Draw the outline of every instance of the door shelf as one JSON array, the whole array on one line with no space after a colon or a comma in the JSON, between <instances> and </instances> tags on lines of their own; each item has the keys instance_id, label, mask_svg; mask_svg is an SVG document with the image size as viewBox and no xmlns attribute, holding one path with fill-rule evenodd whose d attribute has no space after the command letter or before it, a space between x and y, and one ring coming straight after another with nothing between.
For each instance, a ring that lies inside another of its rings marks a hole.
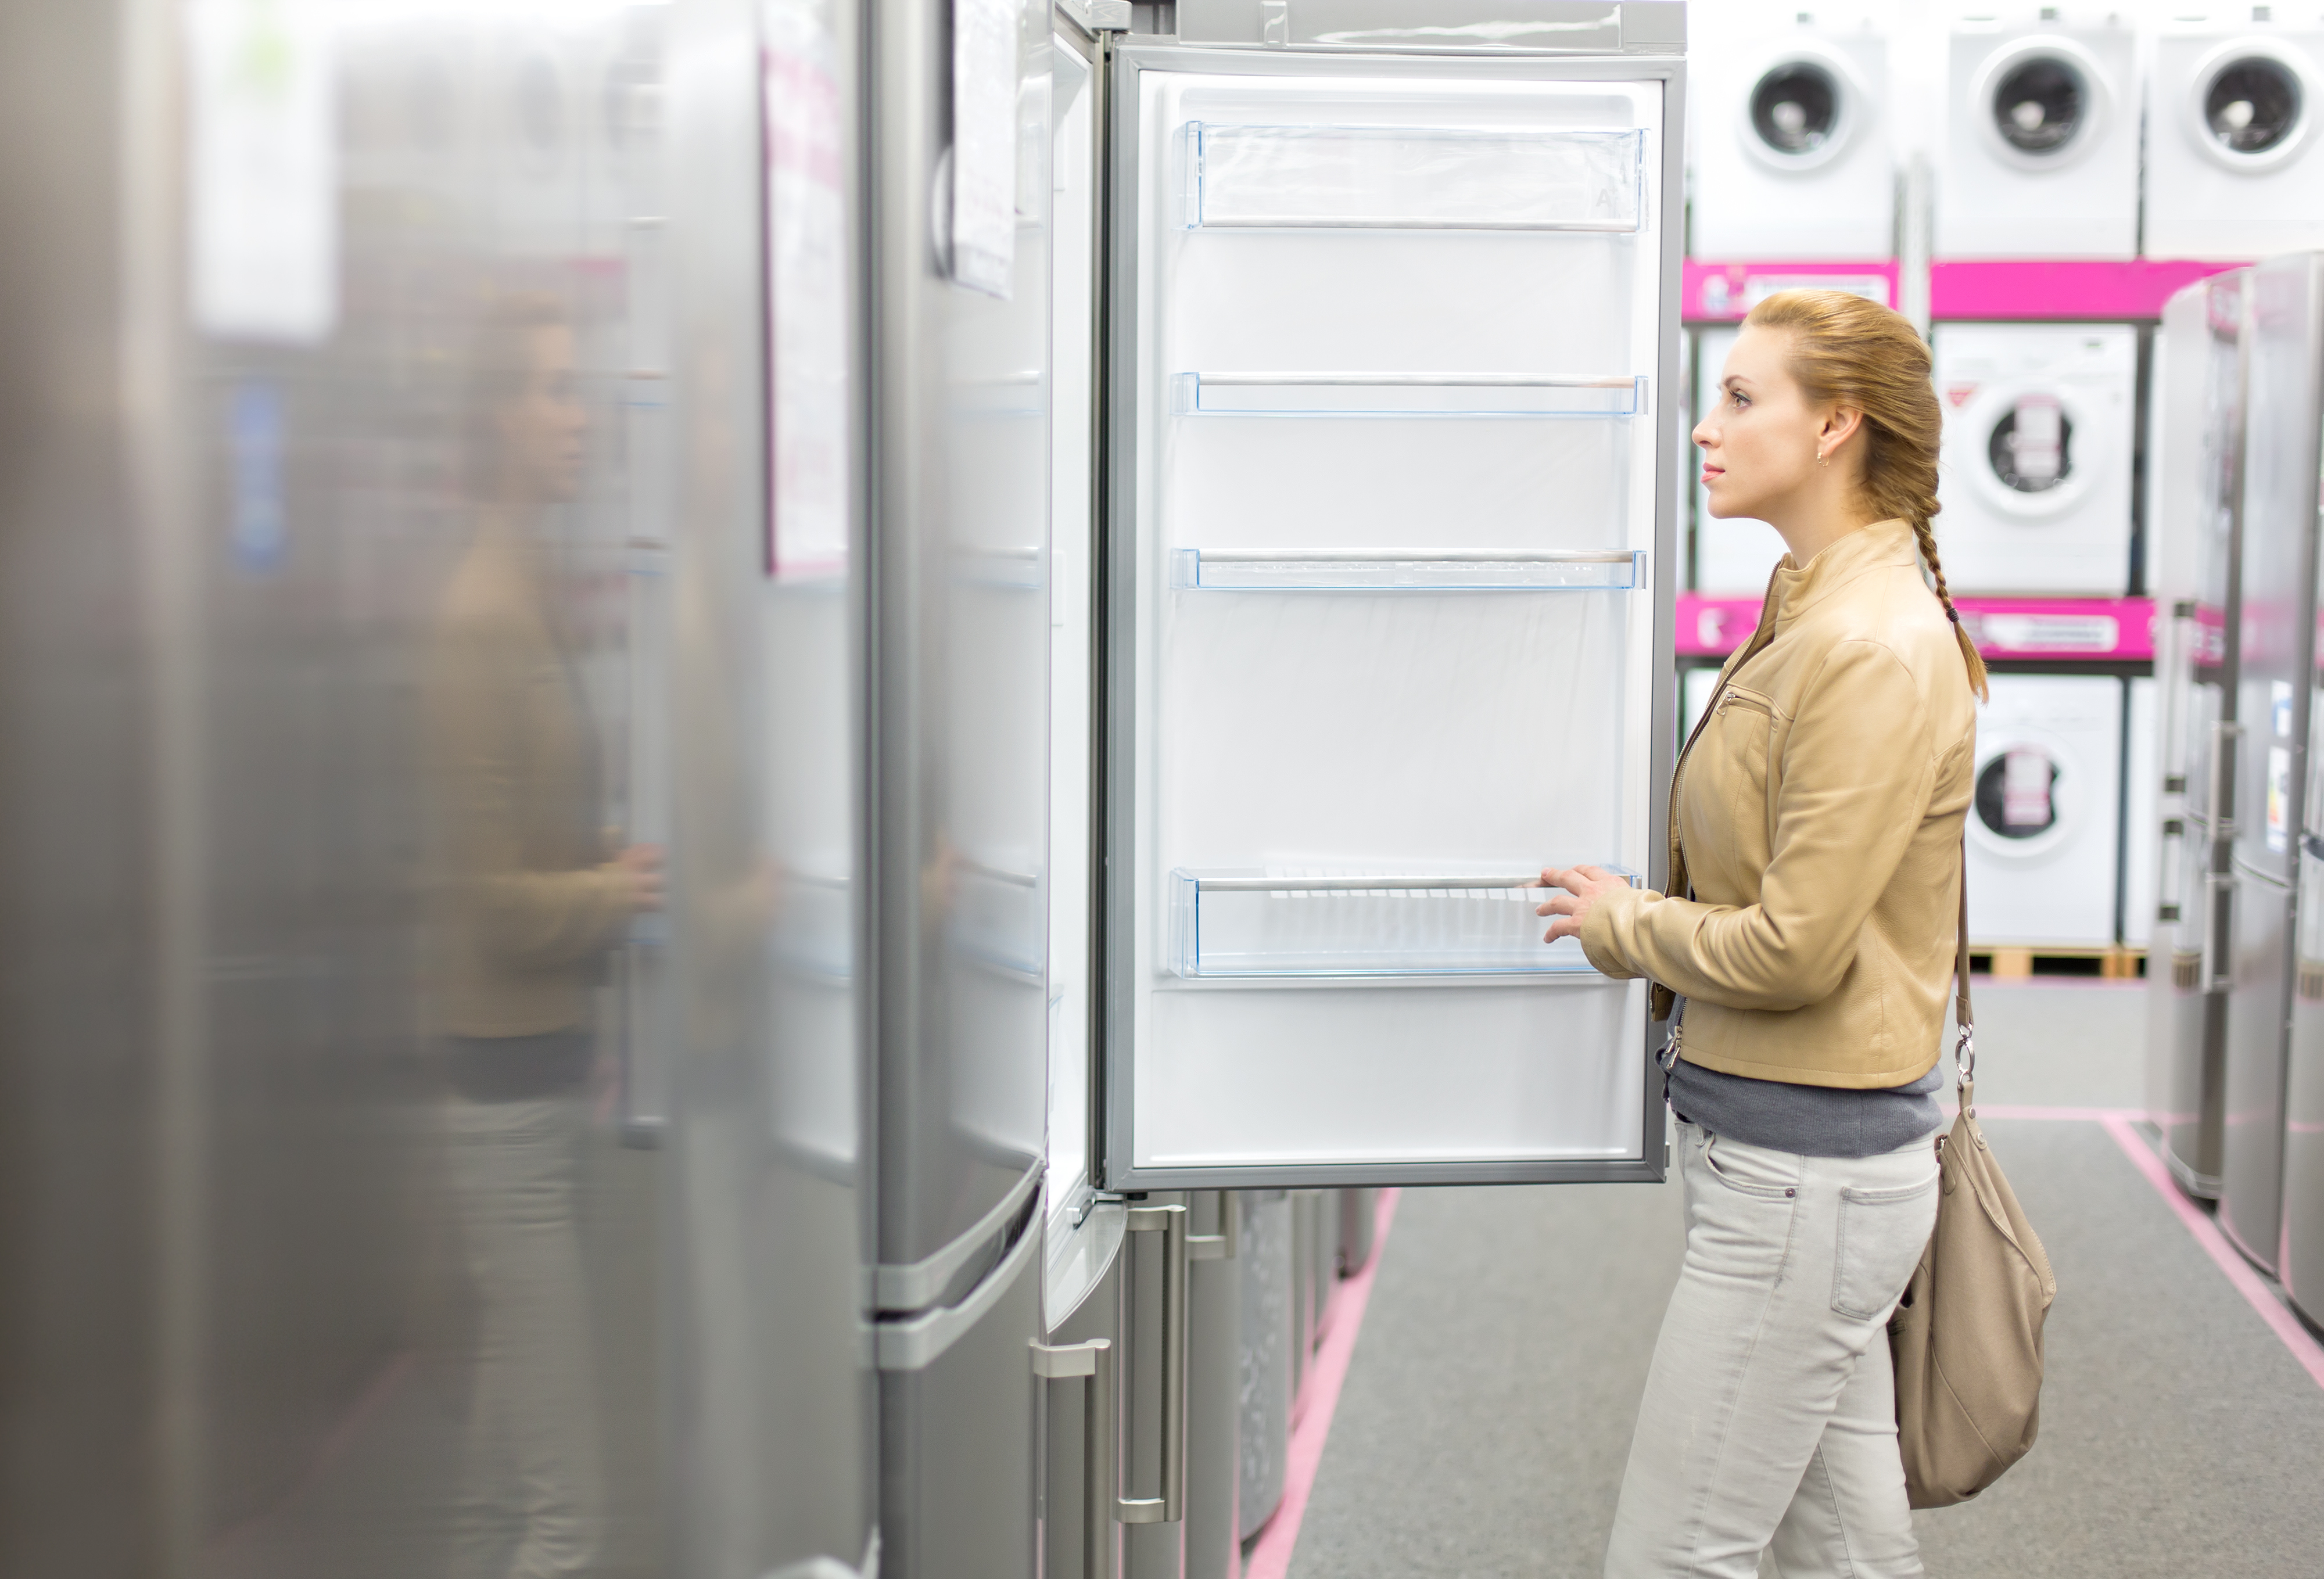
<instances>
[{"instance_id":1,"label":"door shelf","mask_svg":"<svg viewBox=\"0 0 2324 1579\"><path fill-rule=\"evenodd\" d=\"M1546 894L1535 885L1538 871L1473 874L1372 874L1288 875L1249 869L1180 870L1170 873L1170 971L1188 979L1495 975L1564 976L1596 974L1575 939L1542 943L1548 923L1534 912ZM1637 884L1639 879L1619 867L1609 868Z\"/></svg>"},{"instance_id":2,"label":"door shelf","mask_svg":"<svg viewBox=\"0 0 2324 1579\"><path fill-rule=\"evenodd\" d=\"M1392 229L1627 233L1643 228L1645 134L1637 130L1225 125L1190 122L1184 127L1185 223L1188 229L1247 228Z\"/></svg>"},{"instance_id":3,"label":"door shelf","mask_svg":"<svg viewBox=\"0 0 2324 1579\"><path fill-rule=\"evenodd\" d=\"M1170 550L1170 586L1181 591L1629 591L1646 586L1646 552L1623 549L1527 553L1480 550L1214 550L1180 549Z\"/></svg>"},{"instance_id":4,"label":"door shelf","mask_svg":"<svg viewBox=\"0 0 2324 1579\"><path fill-rule=\"evenodd\" d=\"M1180 416L1463 418L1622 418L1637 416L1646 409L1646 378L1642 375L1566 375L1379 373L1181 373L1171 378L1172 410Z\"/></svg>"}]
</instances>

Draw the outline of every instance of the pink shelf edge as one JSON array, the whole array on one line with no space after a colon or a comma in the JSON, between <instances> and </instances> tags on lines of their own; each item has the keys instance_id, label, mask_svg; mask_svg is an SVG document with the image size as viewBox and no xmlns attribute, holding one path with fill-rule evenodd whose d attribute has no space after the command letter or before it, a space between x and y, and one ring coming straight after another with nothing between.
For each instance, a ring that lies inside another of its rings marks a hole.
<instances>
[{"instance_id":1,"label":"pink shelf edge","mask_svg":"<svg viewBox=\"0 0 2324 1579\"><path fill-rule=\"evenodd\" d=\"M1689 322L1738 322L1759 297L1779 288L1847 281L1858 289L1877 279L1886 294L1881 305L1897 306L1900 276L1898 262L1893 258L1838 261L1734 263L1688 258L1683 262L1682 319Z\"/></svg>"},{"instance_id":2,"label":"pink shelf edge","mask_svg":"<svg viewBox=\"0 0 2324 1579\"><path fill-rule=\"evenodd\" d=\"M2230 262L2142 258L2130 260L1937 260L1931 265L1930 302L1932 319L2093 320L2159 318L2169 296L2202 278L2243 265Z\"/></svg>"},{"instance_id":3,"label":"pink shelf edge","mask_svg":"<svg viewBox=\"0 0 2324 1579\"><path fill-rule=\"evenodd\" d=\"M1982 653L1990 659L2098 661L2150 661L2153 655L2154 600L2146 597L2020 598L1960 596L1954 599ZM1725 657L1744 642L1757 625L1761 599L1682 592L1677 598L1674 651L1679 657Z\"/></svg>"}]
</instances>

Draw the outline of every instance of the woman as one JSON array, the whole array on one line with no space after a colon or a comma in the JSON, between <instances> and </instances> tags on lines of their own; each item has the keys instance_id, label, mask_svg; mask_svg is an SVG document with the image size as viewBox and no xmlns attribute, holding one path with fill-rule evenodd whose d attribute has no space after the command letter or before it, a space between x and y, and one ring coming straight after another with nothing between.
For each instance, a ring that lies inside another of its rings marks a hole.
<instances>
[{"instance_id":1,"label":"woman","mask_svg":"<svg viewBox=\"0 0 2324 1579\"><path fill-rule=\"evenodd\" d=\"M1641 891L1593 867L1545 872L1550 939L1578 935L1593 965L1612 977L1651 977L1657 1019L1681 996L1665 1061L1686 1200L1688 1246L1651 1367L1606 1562L1609 1579L1688 1574L1751 1579L1766 1547L1783 1575L1920 1575L1898 1447L1886 1323L1929 1237L1937 1207L1938 1062L1956 938L1963 817L1973 790L1974 701L1985 672L1948 596L1932 533L1941 419L1925 346L1901 316L1839 291L1784 291L1752 310L1724 368L1716 411L1695 429L1711 515L1766 520L1786 541L1753 638L1728 664L1714 699L1683 754L1673 789L1670 893Z\"/></svg>"}]
</instances>

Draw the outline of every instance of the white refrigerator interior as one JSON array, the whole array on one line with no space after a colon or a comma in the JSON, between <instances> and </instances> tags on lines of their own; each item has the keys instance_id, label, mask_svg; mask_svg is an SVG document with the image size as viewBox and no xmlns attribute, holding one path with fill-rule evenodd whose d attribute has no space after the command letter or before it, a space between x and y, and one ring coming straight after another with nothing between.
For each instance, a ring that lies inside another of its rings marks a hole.
<instances>
[{"instance_id":1,"label":"white refrigerator interior","mask_svg":"<svg viewBox=\"0 0 2324 1579\"><path fill-rule=\"evenodd\" d=\"M1823 6L1806 13L1796 5L1748 4L1695 9L1690 124L1694 156L1690 251L1701 258L1800 261L1886 258L1894 253L1896 159L1890 127L1886 36L1870 14L1849 16Z\"/></svg>"},{"instance_id":2,"label":"white refrigerator interior","mask_svg":"<svg viewBox=\"0 0 2324 1579\"><path fill-rule=\"evenodd\" d=\"M1111 1051L1131 1132L1109 1140L1109 1164L1191 1182L1231 1168L1640 1159L1645 983L1607 981L1570 941L1545 946L1527 881L1549 862L1648 871L1655 739L1658 432L1665 357L1661 81L1564 82L1333 60L1253 70L1190 69L1181 51L1124 92L1136 170L1134 525L1115 538L1134 605L1134 749L1128 912L1115 912L1130 1037Z\"/></svg>"},{"instance_id":3,"label":"white refrigerator interior","mask_svg":"<svg viewBox=\"0 0 2324 1579\"><path fill-rule=\"evenodd\" d=\"M1690 485L1695 503L1694 586L1706 594L1764 596L1773 569L1787 549L1773 526L1751 518L1713 519L1708 497L1700 482L1702 451L1691 450ZM1696 352L1695 411L1698 421L1708 419L1722 397L1720 385L1726 360L1740 331L1736 327L1702 329Z\"/></svg>"},{"instance_id":4,"label":"white refrigerator interior","mask_svg":"<svg viewBox=\"0 0 2324 1579\"><path fill-rule=\"evenodd\" d=\"M1955 16L1950 28L1934 152L1934 254L1941 258L2003 257L2131 258L2138 251L2140 103L2134 30L2126 8L2006 5Z\"/></svg>"},{"instance_id":5,"label":"white refrigerator interior","mask_svg":"<svg viewBox=\"0 0 2324 1579\"><path fill-rule=\"evenodd\" d=\"M2129 567L2136 368L2136 331L2128 326L1941 324L1933 331L1935 372L1945 415L1936 537L1950 587L1955 594L2120 596L2126 590Z\"/></svg>"},{"instance_id":6,"label":"white refrigerator interior","mask_svg":"<svg viewBox=\"0 0 2324 1579\"><path fill-rule=\"evenodd\" d=\"M2114 942L2119 822L2122 682L2112 677L1997 675L1991 679L1991 701L1978 712L1974 799L1966 829L1971 941L1979 946L2107 946Z\"/></svg>"},{"instance_id":7,"label":"white refrigerator interior","mask_svg":"<svg viewBox=\"0 0 2324 1579\"><path fill-rule=\"evenodd\" d=\"M2324 241L2324 154L2317 122L2324 108L2324 5L2306 0L2296 5L2180 7L2157 25L2151 45L2146 130L2144 251L2152 256L2250 259Z\"/></svg>"},{"instance_id":8,"label":"white refrigerator interior","mask_svg":"<svg viewBox=\"0 0 2324 1579\"><path fill-rule=\"evenodd\" d=\"M2124 795L2126 834L2123 843L2123 896L2122 942L2132 947L2146 947L2156 920L2158 860L2161 848L2161 790L2158 688L2154 679L2136 676L2128 682L2128 731Z\"/></svg>"}]
</instances>

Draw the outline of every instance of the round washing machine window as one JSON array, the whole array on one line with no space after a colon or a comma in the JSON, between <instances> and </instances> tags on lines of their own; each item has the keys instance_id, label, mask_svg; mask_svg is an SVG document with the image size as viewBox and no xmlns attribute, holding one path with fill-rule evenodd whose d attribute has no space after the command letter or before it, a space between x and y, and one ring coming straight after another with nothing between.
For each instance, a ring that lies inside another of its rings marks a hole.
<instances>
[{"instance_id":1,"label":"round washing machine window","mask_svg":"<svg viewBox=\"0 0 2324 1579\"><path fill-rule=\"evenodd\" d=\"M2207 55L2191 76L2185 118L2188 133L2198 147L2224 167L2250 174L2271 170L2291 159L2308 138L2316 87L2311 71L2298 57L2271 39L2235 40Z\"/></svg>"},{"instance_id":2,"label":"round washing machine window","mask_svg":"<svg viewBox=\"0 0 2324 1579\"><path fill-rule=\"evenodd\" d=\"M1969 836L1983 850L2007 858L2032 859L2044 854L2070 836L2076 821L2075 782L2057 748L2035 736L2015 738L1980 756L1969 822Z\"/></svg>"},{"instance_id":3,"label":"round washing machine window","mask_svg":"<svg viewBox=\"0 0 2324 1579\"><path fill-rule=\"evenodd\" d=\"M1846 58L1839 52L1812 44L1794 45L1764 64L1742 106L1741 143L1765 165L1779 171L1796 172L1814 169L1835 160L1850 143L1866 111L1866 99Z\"/></svg>"},{"instance_id":4,"label":"round washing machine window","mask_svg":"<svg viewBox=\"0 0 2324 1579\"><path fill-rule=\"evenodd\" d=\"M1991 510L2003 516L2027 522L2044 521L2069 513L2081 503L2109 463L2100 427L2092 426L2079 393L2068 388L2029 383L1985 385L1960 411L1947 413L1947 449L1953 472L1968 472L1970 485Z\"/></svg>"},{"instance_id":5,"label":"round washing machine window","mask_svg":"<svg viewBox=\"0 0 2324 1579\"><path fill-rule=\"evenodd\" d=\"M2080 44L2064 38L2037 36L2021 40L1996 52L1978 73L1969 110L1984 129L1989 146L2008 162L2025 169L2050 170L2078 161L2098 143L2107 118L2111 96L2097 61Z\"/></svg>"}]
</instances>

